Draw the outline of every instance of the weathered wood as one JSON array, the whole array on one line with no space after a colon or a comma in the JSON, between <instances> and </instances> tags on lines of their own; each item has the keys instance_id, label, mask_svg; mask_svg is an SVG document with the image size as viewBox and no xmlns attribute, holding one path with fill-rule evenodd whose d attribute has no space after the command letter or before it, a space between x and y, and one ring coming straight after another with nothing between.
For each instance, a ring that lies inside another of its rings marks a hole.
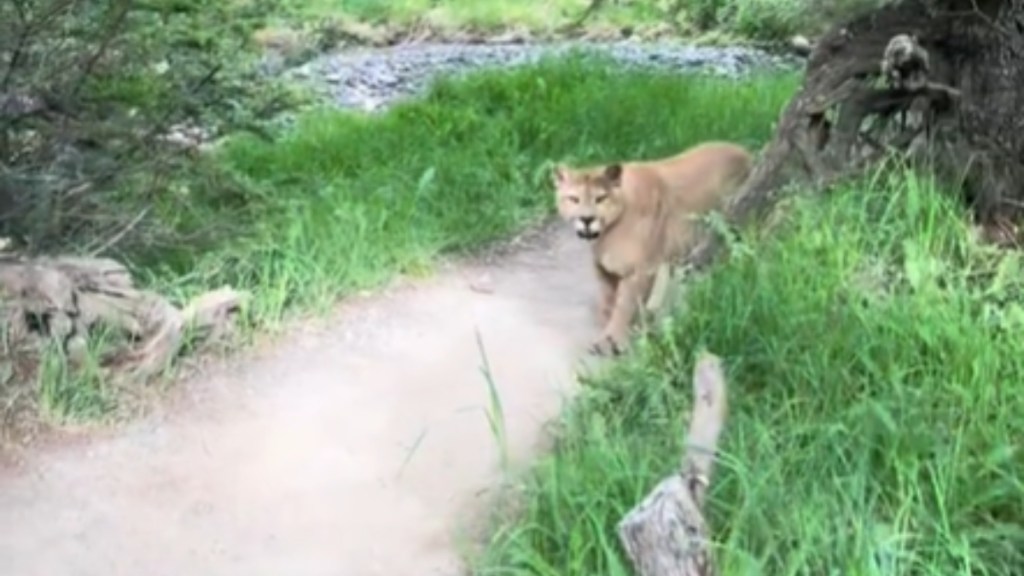
<instances>
[{"instance_id":1,"label":"weathered wood","mask_svg":"<svg viewBox=\"0 0 1024 576\"><path fill-rule=\"evenodd\" d=\"M864 172L894 152L935 171L943 181L962 193L981 224L991 226L995 220L1020 220L1024 215L1024 117L1018 111L1024 99L1024 0L899 0L835 25L817 41L808 60L803 84L782 113L774 135L745 184L726 206L728 220L741 224L763 217L792 183L819 190L841 179ZM706 232L683 263L701 269L715 258L722 244L716 236Z\"/></svg>"},{"instance_id":2,"label":"weathered wood","mask_svg":"<svg viewBox=\"0 0 1024 576\"><path fill-rule=\"evenodd\" d=\"M86 340L100 327L113 330L124 336L124 344L103 360L103 366L111 374L147 378L169 364L181 346L187 330L192 329L201 340L217 337L230 328L235 314L248 298L248 294L225 287L199 296L181 310L158 293L136 288L127 269L111 259L59 257L31 259L6 258L0 261L0 321L8 339L19 341L34 340L38 343L55 340L61 343L72 359L84 352Z\"/></svg>"},{"instance_id":3,"label":"weathered wood","mask_svg":"<svg viewBox=\"0 0 1024 576\"><path fill-rule=\"evenodd\" d=\"M694 402L681 469L661 482L643 501L625 515L618 525L619 537L639 576L712 576L717 574L708 544L709 536L703 508L720 436L727 415L727 396L726 383L719 358L706 352L697 360L693 378Z\"/></svg>"}]
</instances>

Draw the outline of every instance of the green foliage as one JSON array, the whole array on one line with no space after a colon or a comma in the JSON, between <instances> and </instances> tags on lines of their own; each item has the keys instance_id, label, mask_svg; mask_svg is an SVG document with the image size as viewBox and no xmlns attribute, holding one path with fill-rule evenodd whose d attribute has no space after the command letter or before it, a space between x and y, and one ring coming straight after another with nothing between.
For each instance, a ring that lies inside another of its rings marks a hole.
<instances>
[{"instance_id":1,"label":"green foliage","mask_svg":"<svg viewBox=\"0 0 1024 576\"><path fill-rule=\"evenodd\" d=\"M1024 370L1024 348L1016 335L1022 319L1021 256L976 245L970 238L961 207L930 182L900 171L835 190L827 200L804 199L790 206L787 218L771 236L742 235L745 250L689 287L684 307L622 363L591 382L565 420L556 451L536 465L525 481L521 516L503 521L480 574L629 574L614 524L678 463L695 353L704 347L721 356L729 369L730 413L710 496L709 511L720 565L725 574L1017 574L1024 563L1024 486L1020 479L1024 400L1005 386Z\"/></svg>"},{"instance_id":2,"label":"green foliage","mask_svg":"<svg viewBox=\"0 0 1024 576\"><path fill-rule=\"evenodd\" d=\"M731 33L737 37L773 41L784 40L796 34L809 35L820 33L830 25L881 5L886 0L682 0L679 4L682 20L702 31L721 31Z\"/></svg>"},{"instance_id":3,"label":"green foliage","mask_svg":"<svg viewBox=\"0 0 1024 576\"><path fill-rule=\"evenodd\" d=\"M40 409L48 421L56 423L69 423L102 419L116 408L117 399L107 382L98 360L102 357L102 345L94 345L92 350L85 350L81 362L72 362L55 341L42 354L37 371ZM101 344L103 339L97 339Z\"/></svg>"},{"instance_id":4,"label":"green foliage","mask_svg":"<svg viewBox=\"0 0 1024 576\"><path fill-rule=\"evenodd\" d=\"M97 78L97 88L101 89L110 80L126 76L145 85L152 94L149 98L137 99L129 104L142 110L150 110L155 117L173 110L183 119L190 119L221 132L256 122L279 110L286 102L289 94L283 86L257 77L253 66L256 56L249 50L252 33L265 22L264 12L256 6L237 6L215 0L162 0L142 4L132 14L130 24L125 27L125 43L137 50L128 56L134 61L145 64L145 68L111 70L113 78Z\"/></svg>"},{"instance_id":5,"label":"green foliage","mask_svg":"<svg viewBox=\"0 0 1024 576\"><path fill-rule=\"evenodd\" d=\"M165 193L170 181L190 172L193 163L186 152L159 141L173 124L201 125L214 136L239 129L259 129L263 120L295 102L288 88L255 76L254 57L247 48L251 31L260 21L255 15L226 3L207 0L148 1L13 0L0 4L0 129L6 136L0 143L0 162L6 168L0 176L0 232L33 251L77 247L118 236L127 243L153 240L144 236L164 233L153 220L128 226L138 213L144 212L151 198Z\"/></svg>"},{"instance_id":6,"label":"green foliage","mask_svg":"<svg viewBox=\"0 0 1024 576\"><path fill-rule=\"evenodd\" d=\"M770 40L783 40L797 33L808 33L814 25L816 14L810 13L806 4L793 0L750 0L732 4L726 14L725 27L742 36Z\"/></svg>"},{"instance_id":7,"label":"green foliage","mask_svg":"<svg viewBox=\"0 0 1024 576\"><path fill-rule=\"evenodd\" d=\"M669 21L679 24L682 30L693 29L700 32L723 32L733 36L761 40L778 40L797 34L816 33L833 22L879 4L882 0L623 0L619 2L603 1L585 25L597 28L624 27L636 30L660 28ZM492 31L509 27L523 27L538 32L551 32L578 19L590 4L589 0L495 0L485 2L470 0L312 0L300 2L286 2L277 10L293 21L302 21L311 18L345 18L376 25L411 26L429 26L442 30L470 29Z\"/></svg>"}]
</instances>

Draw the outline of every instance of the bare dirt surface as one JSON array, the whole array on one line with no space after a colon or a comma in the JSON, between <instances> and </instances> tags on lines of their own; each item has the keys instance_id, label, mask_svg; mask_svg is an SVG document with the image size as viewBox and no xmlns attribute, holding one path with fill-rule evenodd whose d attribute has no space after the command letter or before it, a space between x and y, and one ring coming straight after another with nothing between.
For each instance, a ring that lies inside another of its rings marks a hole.
<instances>
[{"instance_id":1,"label":"bare dirt surface","mask_svg":"<svg viewBox=\"0 0 1024 576\"><path fill-rule=\"evenodd\" d=\"M416 282L344 304L329 322L296 330L274 346L219 365L185 385L182 401L166 414L151 416L113 435L44 450L16 469L0 473L0 572L6 576L339 576L461 574L462 534L471 533L487 513L487 495L502 479L499 444L488 423L489 394L477 341L478 330L503 407L506 446L513 465L524 463L543 441L543 423L556 415L575 381L572 373L596 329L587 247L558 225L546 228L525 245L488 263L463 264L424 282Z\"/></svg>"}]
</instances>

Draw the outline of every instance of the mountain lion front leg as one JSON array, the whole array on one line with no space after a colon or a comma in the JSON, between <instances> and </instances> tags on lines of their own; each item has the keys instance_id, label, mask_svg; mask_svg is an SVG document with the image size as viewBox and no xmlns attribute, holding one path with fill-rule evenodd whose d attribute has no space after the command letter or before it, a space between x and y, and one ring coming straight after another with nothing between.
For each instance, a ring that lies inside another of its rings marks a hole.
<instances>
[{"instance_id":1,"label":"mountain lion front leg","mask_svg":"<svg viewBox=\"0 0 1024 576\"><path fill-rule=\"evenodd\" d=\"M649 272L636 272L619 280L616 292L614 306L610 317L600 337L592 345L590 349L593 353L601 355L618 354L624 352L627 347L630 328L637 312L643 305L649 294L654 278L654 274Z\"/></svg>"},{"instance_id":2,"label":"mountain lion front leg","mask_svg":"<svg viewBox=\"0 0 1024 576\"><path fill-rule=\"evenodd\" d=\"M595 263L595 273L598 279L600 292L599 297L598 308L600 323L602 327L606 326L611 318L612 310L614 309L616 293L619 283L619 278L615 275L608 272L599 264Z\"/></svg>"}]
</instances>

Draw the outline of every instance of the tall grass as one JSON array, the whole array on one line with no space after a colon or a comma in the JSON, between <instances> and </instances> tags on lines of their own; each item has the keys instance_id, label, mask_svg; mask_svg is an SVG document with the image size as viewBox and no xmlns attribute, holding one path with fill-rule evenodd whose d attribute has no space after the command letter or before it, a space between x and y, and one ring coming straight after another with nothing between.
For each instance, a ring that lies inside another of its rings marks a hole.
<instances>
[{"instance_id":1,"label":"tall grass","mask_svg":"<svg viewBox=\"0 0 1024 576\"><path fill-rule=\"evenodd\" d=\"M905 173L848 186L824 201L797 202L784 226L770 238L744 237L749 248L690 287L685 311L676 314L623 363L591 382L565 418L557 448L524 479L522 514L502 521L478 574L617 575L630 573L614 532L616 522L678 463L695 351L704 345L725 359L730 377L730 415L710 496L710 517L723 574L1008 575L1024 573L1024 484L1021 480L1024 397L1013 390L1023 369L1021 255L999 254L970 241L960 207L929 182Z\"/></svg>"}]
</instances>

